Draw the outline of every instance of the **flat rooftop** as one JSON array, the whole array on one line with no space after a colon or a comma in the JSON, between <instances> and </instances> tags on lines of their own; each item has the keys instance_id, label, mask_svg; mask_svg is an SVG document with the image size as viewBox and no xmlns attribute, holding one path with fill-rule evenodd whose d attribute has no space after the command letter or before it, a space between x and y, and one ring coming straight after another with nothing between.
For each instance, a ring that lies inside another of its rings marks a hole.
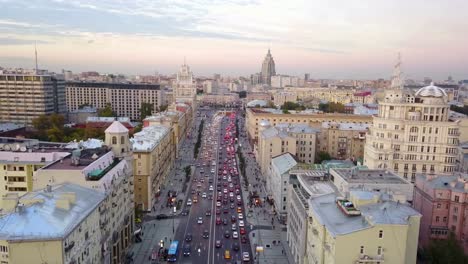
<instances>
[{"instance_id":1,"label":"flat rooftop","mask_svg":"<svg viewBox=\"0 0 468 264\"><path fill-rule=\"evenodd\" d=\"M154 125L152 126L145 127L139 132L134 134L134 137L130 139L132 145L133 151L140 151L138 152L147 151L152 151L170 131L168 127L161 125Z\"/></svg>"},{"instance_id":2,"label":"flat rooftop","mask_svg":"<svg viewBox=\"0 0 468 264\"><path fill-rule=\"evenodd\" d=\"M88 149L78 150L74 150L72 154L64 158L60 161L53 163L47 166L42 169L55 170L81 170L89 165L98 159L103 156L111 150L106 147L99 147L101 148ZM79 164L73 164L72 157L79 157Z\"/></svg>"},{"instance_id":3,"label":"flat rooftop","mask_svg":"<svg viewBox=\"0 0 468 264\"><path fill-rule=\"evenodd\" d=\"M63 239L71 232L105 199L105 195L97 191L73 184L65 183L53 187L51 192L45 192L44 190L31 192L21 197L19 202L26 204L23 209L3 215L0 219L0 239L14 241L36 240ZM74 192L75 202L70 204L69 210L58 208L56 204L60 199L64 199L64 195L69 195ZM28 201L36 201L28 205Z\"/></svg>"},{"instance_id":4,"label":"flat rooftop","mask_svg":"<svg viewBox=\"0 0 468 264\"><path fill-rule=\"evenodd\" d=\"M346 181L350 183L365 183L388 184L411 184L399 176L390 171L384 170L376 170L366 169L352 168L354 169L346 168L332 168L331 174L333 171L340 176Z\"/></svg>"},{"instance_id":5,"label":"flat rooftop","mask_svg":"<svg viewBox=\"0 0 468 264\"><path fill-rule=\"evenodd\" d=\"M96 88L122 89L143 90L160 90L160 85L158 84L153 84L131 83L117 83L95 82L86 82L82 81L84 82L66 82L66 86L69 87Z\"/></svg>"}]
</instances>

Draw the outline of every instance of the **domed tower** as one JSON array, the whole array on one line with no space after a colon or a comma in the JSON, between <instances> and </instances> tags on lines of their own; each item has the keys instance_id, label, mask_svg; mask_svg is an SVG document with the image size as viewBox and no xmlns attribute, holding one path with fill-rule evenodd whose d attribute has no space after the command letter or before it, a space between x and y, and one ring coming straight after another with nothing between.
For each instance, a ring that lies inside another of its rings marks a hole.
<instances>
[{"instance_id":1,"label":"domed tower","mask_svg":"<svg viewBox=\"0 0 468 264\"><path fill-rule=\"evenodd\" d=\"M131 145L129 139L129 130L118 121L114 121L105 131L105 144L110 147L111 147L116 157L120 157L125 158L131 154Z\"/></svg>"}]
</instances>

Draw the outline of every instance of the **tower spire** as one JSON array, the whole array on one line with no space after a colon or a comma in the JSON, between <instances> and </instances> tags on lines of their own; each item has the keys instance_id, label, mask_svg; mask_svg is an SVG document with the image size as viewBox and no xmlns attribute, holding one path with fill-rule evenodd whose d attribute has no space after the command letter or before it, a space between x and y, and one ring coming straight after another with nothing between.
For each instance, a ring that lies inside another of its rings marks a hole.
<instances>
[{"instance_id":1,"label":"tower spire","mask_svg":"<svg viewBox=\"0 0 468 264\"><path fill-rule=\"evenodd\" d=\"M38 65L37 50L37 44L36 40L34 45L35 49L35 73L38 74Z\"/></svg>"},{"instance_id":2,"label":"tower spire","mask_svg":"<svg viewBox=\"0 0 468 264\"><path fill-rule=\"evenodd\" d=\"M394 69L391 82L391 88L394 89L401 89L403 88L403 84L401 68L401 55L402 54L398 53L397 62L394 67Z\"/></svg>"}]
</instances>

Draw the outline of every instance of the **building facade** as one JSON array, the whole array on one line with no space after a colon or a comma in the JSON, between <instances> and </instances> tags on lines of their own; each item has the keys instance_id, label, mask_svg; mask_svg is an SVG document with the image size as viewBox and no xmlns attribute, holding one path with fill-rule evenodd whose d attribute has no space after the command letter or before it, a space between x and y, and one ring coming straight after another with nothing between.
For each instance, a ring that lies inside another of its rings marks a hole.
<instances>
[{"instance_id":1,"label":"building facade","mask_svg":"<svg viewBox=\"0 0 468 264\"><path fill-rule=\"evenodd\" d=\"M266 183L265 186L267 191L271 197L275 206L275 212L280 213L280 219L286 219L287 213L287 189L289 182L289 170L298 164L290 153L284 153L271 159L271 164L269 168L269 174L266 179Z\"/></svg>"},{"instance_id":2,"label":"building facade","mask_svg":"<svg viewBox=\"0 0 468 264\"><path fill-rule=\"evenodd\" d=\"M264 84L271 85L271 78L276 75L275 64L274 60L270 52L270 49L268 49L268 52L262 64L261 75L263 85Z\"/></svg>"},{"instance_id":3,"label":"building facade","mask_svg":"<svg viewBox=\"0 0 468 264\"><path fill-rule=\"evenodd\" d=\"M401 81L400 62L396 66L391 88L385 91L385 98L379 102L379 115L373 117L373 124L366 137L364 164L370 168L392 169L401 176L414 182L417 173L452 174L456 169L460 131L458 122L449 121L449 107L445 91L438 87L431 85L420 89L415 93L404 89Z\"/></svg>"},{"instance_id":4,"label":"building facade","mask_svg":"<svg viewBox=\"0 0 468 264\"><path fill-rule=\"evenodd\" d=\"M160 108L163 103L163 97L160 85L154 84L138 84L116 83L77 82L66 82L66 99L68 112L72 112L78 110L81 106L88 105L97 108L104 108L108 103L117 116L128 117L132 120L140 120L140 116L142 104L146 103L152 105L154 111Z\"/></svg>"},{"instance_id":5,"label":"building facade","mask_svg":"<svg viewBox=\"0 0 468 264\"><path fill-rule=\"evenodd\" d=\"M46 71L27 71L20 70L16 71L0 71L0 122L10 122L30 126L32 125L32 120L42 115L57 114L66 114L65 85L64 79L58 75L50 74Z\"/></svg>"},{"instance_id":6,"label":"building facade","mask_svg":"<svg viewBox=\"0 0 468 264\"><path fill-rule=\"evenodd\" d=\"M468 241L466 237L468 233L468 174L458 173L450 176L430 174L418 174L416 178L413 207L423 215L421 221L421 230L419 236L420 247L426 247L432 239L446 239L451 231L464 249L465 254L468 254Z\"/></svg>"},{"instance_id":7,"label":"building facade","mask_svg":"<svg viewBox=\"0 0 468 264\"><path fill-rule=\"evenodd\" d=\"M295 93L289 92L278 92L273 95L274 99L274 104L278 107L284 105L284 103L288 102L292 102L296 103L297 101L297 97Z\"/></svg>"},{"instance_id":8,"label":"building facade","mask_svg":"<svg viewBox=\"0 0 468 264\"><path fill-rule=\"evenodd\" d=\"M185 102L189 103L192 107L194 112L196 109L196 96L197 92L196 90L196 86L193 74L189 66L184 63L179 70L177 74L177 78L173 88L174 93L173 97L175 98L174 102Z\"/></svg>"},{"instance_id":9,"label":"building facade","mask_svg":"<svg viewBox=\"0 0 468 264\"><path fill-rule=\"evenodd\" d=\"M336 159L343 159L362 160L364 153L365 140L369 125L367 124L346 123L328 122L323 122L322 127L317 144L318 151L324 151L328 153Z\"/></svg>"},{"instance_id":10,"label":"building facade","mask_svg":"<svg viewBox=\"0 0 468 264\"><path fill-rule=\"evenodd\" d=\"M161 187L166 178L174 167L175 151L175 146L170 128L162 125L155 125L144 127L141 132L136 133L132 139L129 139L132 143L134 163L134 172L135 190L134 194L135 198L135 206L144 211L151 211L156 199L160 194Z\"/></svg>"}]
</instances>

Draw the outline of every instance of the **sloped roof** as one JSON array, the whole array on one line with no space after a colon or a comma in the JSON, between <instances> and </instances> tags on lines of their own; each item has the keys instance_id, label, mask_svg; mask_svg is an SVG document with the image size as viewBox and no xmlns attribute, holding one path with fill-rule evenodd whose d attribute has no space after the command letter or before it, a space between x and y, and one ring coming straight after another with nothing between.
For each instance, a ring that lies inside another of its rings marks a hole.
<instances>
[{"instance_id":1,"label":"sloped roof","mask_svg":"<svg viewBox=\"0 0 468 264\"><path fill-rule=\"evenodd\" d=\"M105 131L105 133L128 133L129 130L123 125L118 121L114 121Z\"/></svg>"}]
</instances>

